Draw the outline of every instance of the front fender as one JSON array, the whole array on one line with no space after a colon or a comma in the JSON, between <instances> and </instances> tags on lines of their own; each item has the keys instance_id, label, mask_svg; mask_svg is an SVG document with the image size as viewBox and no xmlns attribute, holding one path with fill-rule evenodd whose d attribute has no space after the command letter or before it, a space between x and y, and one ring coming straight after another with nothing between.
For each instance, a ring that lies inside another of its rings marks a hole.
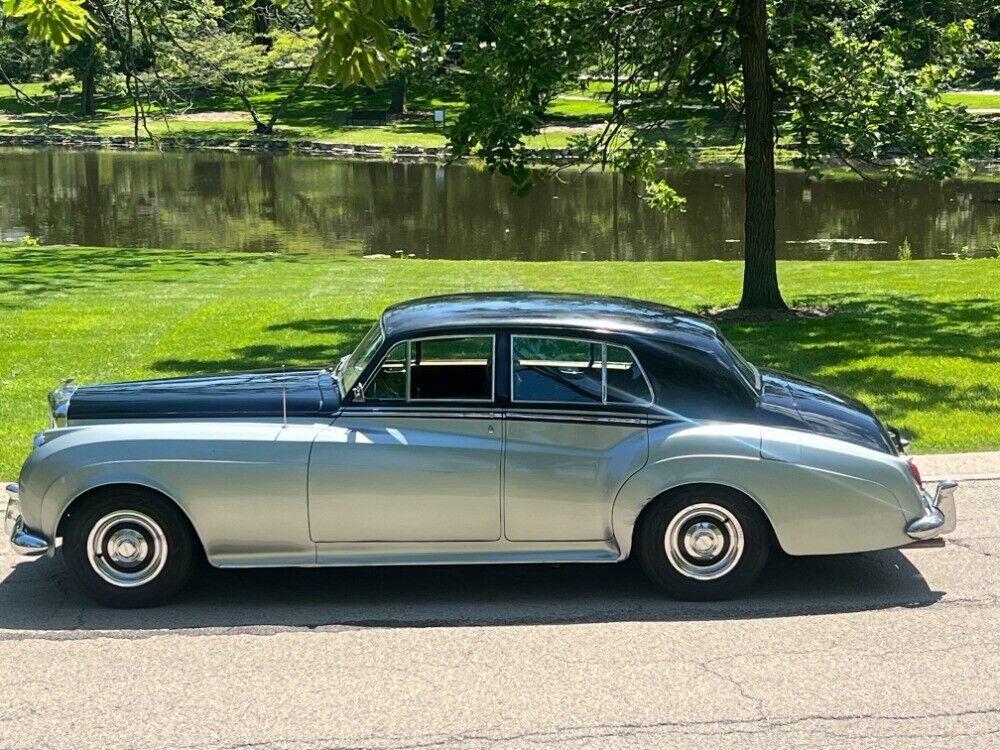
<instances>
[{"instance_id":1,"label":"front fender","mask_svg":"<svg viewBox=\"0 0 1000 750\"><path fill-rule=\"evenodd\" d=\"M35 528L53 540L59 523L68 506L85 492L105 485L132 484L149 487L172 499L191 522L213 564L244 564L275 565L312 563L315 559L315 546L309 538L306 499L306 482L309 452L313 437L324 425L285 425L268 422L166 422L87 426L54 431L46 443L31 454L22 472L22 480L31 490Z\"/></svg>"},{"instance_id":2,"label":"front fender","mask_svg":"<svg viewBox=\"0 0 1000 750\"><path fill-rule=\"evenodd\" d=\"M649 502L672 489L694 484L715 484L733 488L754 500L766 516L782 549L793 556L861 552L900 546L911 541L905 533L905 522L914 516L913 497L920 498L903 461L897 457L810 433L748 425L668 425L650 430L650 463L625 483L616 500L611 521L623 556L629 554L636 519Z\"/></svg>"}]
</instances>

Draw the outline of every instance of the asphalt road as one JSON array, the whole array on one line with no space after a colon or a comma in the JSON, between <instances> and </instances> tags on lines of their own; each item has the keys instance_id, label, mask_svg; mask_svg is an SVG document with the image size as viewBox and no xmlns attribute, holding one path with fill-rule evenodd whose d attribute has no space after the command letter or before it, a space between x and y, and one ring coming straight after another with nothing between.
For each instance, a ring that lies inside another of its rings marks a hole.
<instances>
[{"instance_id":1,"label":"asphalt road","mask_svg":"<svg viewBox=\"0 0 1000 750\"><path fill-rule=\"evenodd\" d=\"M774 747L984 748L1000 744L1000 482L968 482L959 489L960 522L954 541L944 548L835 557L774 560L751 598L696 606L663 599L632 565L297 571L202 572L180 603L156 610L119 612L96 609L75 593L59 559L25 560L0 552L0 748L292 748L573 748Z\"/></svg>"}]
</instances>

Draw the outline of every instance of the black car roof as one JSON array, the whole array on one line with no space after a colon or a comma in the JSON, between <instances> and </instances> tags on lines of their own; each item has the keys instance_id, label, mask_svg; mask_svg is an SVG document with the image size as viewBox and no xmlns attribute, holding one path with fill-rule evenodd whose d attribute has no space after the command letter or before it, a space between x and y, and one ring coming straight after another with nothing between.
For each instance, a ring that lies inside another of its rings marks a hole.
<instances>
[{"instance_id":1,"label":"black car roof","mask_svg":"<svg viewBox=\"0 0 1000 750\"><path fill-rule=\"evenodd\" d=\"M718 331L714 324L695 314L674 307L628 298L593 295L536 292L493 292L446 295L420 298L390 306L382 313L382 325L387 336L393 338L437 332L498 328L540 328L579 331L626 333L653 339L682 340L690 344L692 340L703 339L705 344L718 339Z\"/></svg>"}]
</instances>

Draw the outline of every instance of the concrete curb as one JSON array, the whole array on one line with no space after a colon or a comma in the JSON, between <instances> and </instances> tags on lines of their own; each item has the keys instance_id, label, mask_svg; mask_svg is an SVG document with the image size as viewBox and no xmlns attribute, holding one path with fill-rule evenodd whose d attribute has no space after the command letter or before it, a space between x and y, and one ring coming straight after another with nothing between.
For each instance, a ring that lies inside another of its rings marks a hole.
<instances>
[{"instance_id":1,"label":"concrete curb","mask_svg":"<svg viewBox=\"0 0 1000 750\"><path fill-rule=\"evenodd\" d=\"M943 479L966 480L983 480L1000 479L1000 451L987 452L917 455L913 457L925 480L930 481Z\"/></svg>"}]
</instances>

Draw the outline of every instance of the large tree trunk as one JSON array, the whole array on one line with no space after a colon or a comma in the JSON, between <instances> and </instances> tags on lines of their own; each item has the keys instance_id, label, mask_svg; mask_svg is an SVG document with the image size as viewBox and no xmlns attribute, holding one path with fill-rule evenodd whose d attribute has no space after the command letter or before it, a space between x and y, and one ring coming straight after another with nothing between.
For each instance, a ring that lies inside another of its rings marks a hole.
<instances>
[{"instance_id":1,"label":"large tree trunk","mask_svg":"<svg viewBox=\"0 0 1000 750\"><path fill-rule=\"evenodd\" d=\"M96 71L97 65L96 56L97 52L94 44L91 40L88 47L88 55L86 65L84 69L81 84L81 95L80 114L85 117L96 115L95 101L96 89Z\"/></svg>"},{"instance_id":2,"label":"large tree trunk","mask_svg":"<svg viewBox=\"0 0 1000 750\"><path fill-rule=\"evenodd\" d=\"M388 111L389 115L400 115L406 113L406 81L404 77L400 76L392 78L388 81L390 96Z\"/></svg>"},{"instance_id":3,"label":"large tree trunk","mask_svg":"<svg viewBox=\"0 0 1000 750\"><path fill-rule=\"evenodd\" d=\"M739 30L744 91L745 125L745 195L746 201L744 231L745 264L742 297L739 305L741 309L783 309L787 307L781 295L778 284L775 249L775 192L773 95L767 46L767 0L740 0L739 15Z\"/></svg>"}]
</instances>

